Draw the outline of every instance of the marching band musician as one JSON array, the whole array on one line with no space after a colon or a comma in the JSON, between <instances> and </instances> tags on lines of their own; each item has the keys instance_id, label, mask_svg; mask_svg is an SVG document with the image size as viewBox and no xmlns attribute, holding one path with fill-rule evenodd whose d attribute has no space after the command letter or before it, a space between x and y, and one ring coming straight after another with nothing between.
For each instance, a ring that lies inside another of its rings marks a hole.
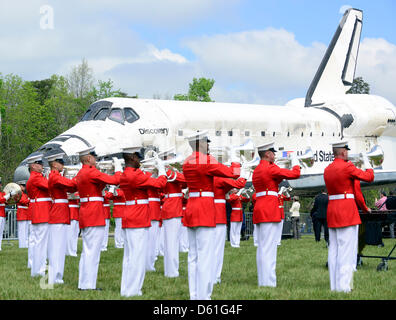
<instances>
[{"instance_id":1,"label":"marching band musician","mask_svg":"<svg viewBox=\"0 0 396 320\"><path fill-rule=\"evenodd\" d=\"M179 240L181 232L181 221L183 214L183 204L182 204L184 195L182 191L186 186L186 182L183 174L179 172L168 169L167 173L168 181L163 189L165 197L161 212L164 236L164 273L165 277L179 277ZM175 157L173 150L169 150L161 154L162 160L167 160Z\"/></svg>"},{"instance_id":2,"label":"marching band musician","mask_svg":"<svg viewBox=\"0 0 396 320\"><path fill-rule=\"evenodd\" d=\"M235 180L230 178L214 177L214 184L213 188L214 192L214 200L216 212L215 251L215 258L216 260L214 270L214 283L220 283L224 256L224 250L227 231L226 201L226 194L233 188L242 189L245 185L248 177L242 177L242 176Z\"/></svg>"},{"instance_id":3,"label":"marching band musician","mask_svg":"<svg viewBox=\"0 0 396 320\"><path fill-rule=\"evenodd\" d=\"M76 182L61 175L64 166L63 153L51 155L46 157L48 161L51 170L49 175L48 184L48 190L53 200L49 215L48 250L48 258L49 262L48 275L48 284L63 284L63 279L65 256L67 251L68 235L70 220L69 202L67 198L67 192L75 192L77 188Z\"/></svg>"},{"instance_id":4,"label":"marching band musician","mask_svg":"<svg viewBox=\"0 0 396 320\"><path fill-rule=\"evenodd\" d=\"M284 169L274 164L275 158L275 154L274 143L268 143L257 147L259 155L261 159L260 163L253 172L252 182L256 192L256 201L253 213L253 222L256 226L258 242L257 253L257 262L258 286L265 286L276 287L276 265L277 247L279 240L279 234L282 232L281 227L281 222L282 218L278 200L279 183L284 179L297 179L300 175L300 169L299 162L295 154L295 152L291 153L291 160L292 170Z\"/></svg>"},{"instance_id":5,"label":"marching band musician","mask_svg":"<svg viewBox=\"0 0 396 320\"><path fill-rule=\"evenodd\" d=\"M18 234L19 248L28 248L29 226L30 220L28 210L30 200L25 192L26 188L26 181L19 181L17 182L20 187L22 191L21 197L17 203L17 211L16 216L17 214Z\"/></svg>"},{"instance_id":6,"label":"marching band musician","mask_svg":"<svg viewBox=\"0 0 396 320\"><path fill-rule=\"evenodd\" d=\"M29 249L31 246L31 275L32 277L45 275L47 255L48 237L48 228L49 214L52 204L52 199L50 196L48 189L48 179L43 176L43 168L42 155L40 154L26 159L29 166L30 176L27 182L26 187L29 198L30 198L29 211L31 211L32 222L31 227L31 238L29 235Z\"/></svg>"},{"instance_id":7,"label":"marching band musician","mask_svg":"<svg viewBox=\"0 0 396 320\"><path fill-rule=\"evenodd\" d=\"M235 169L235 163L228 167L218 162L215 158L208 154L208 143L210 142L207 131L202 131L188 137L186 137L193 151L191 155L184 161L183 167L183 171L189 190L189 198L187 204L185 216L185 223L188 228L189 245L188 260L188 274L190 297L191 300L210 300L213 287L214 250L216 219L216 210L214 202L213 184L213 180L215 176L236 178L239 177L239 167Z\"/></svg>"},{"instance_id":8,"label":"marching band musician","mask_svg":"<svg viewBox=\"0 0 396 320\"><path fill-rule=\"evenodd\" d=\"M70 217L70 222L68 234L68 244L67 255L77 257L77 251L79 230L79 196L78 192L68 194L69 205Z\"/></svg>"},{"instance_id":9,"label":"marching band musician","mask_svg":"<svg viewBox=\"0 0 396 320\"><path fill-rule=\"evenodd\" d=\"M352 290L353 274L356 268L358 239L358 228L361 223L355 200L355 180L359 180L370 182L374 180L374 172L368 159L367 155L363 155L363 163L366 171L356 168L354 164L348 160L348 151L349 149L347 141L332 143L334 161L324 169L324 178L329 197L327 212L327 219L329 231L328 265L330 280L330 290L335 291L349 292Z\"/></svg>"},{"instance_id":10,"label":"marching band musician","mask_svg":"<svg viewBox=\"0 0 396 320\"><path fill-rule=\"evenodd\" d=\"M1 252L1 247L3 236L3 232L5 224L6 217L5 206L7 201L16 194L14 191L9 192L11 193L0 192L0 250ZM1 178L0 179L0 190L2 186Z\"/></svg>"},{"instance_id":11,"label":"marching band musician","mask_svg":"<svg viewBox=\"0 0 396 320\"><path fill-rule=\"evenodd\" d=\"M144 174L140 168L140 161L143 157L141 147L131 147L122 149L123 156L125 163L125 169L121 177L119 184L125 195L126 203L122 225L123 225L125 240L121 284L121 295L126 297L138 295L142 295L142 288L145 276L146 262L146 257L148 245L148 229L151 225L150 220L149 205L147 188L152 187L163 188L167 181L165 173L165 168L161 160L157 159L158 173L159 177L156 179Z\"/></svg>"},{"instance_id":12,"label":"marching band musician","mask_svg":"<svg viewBox=\"0 0 396 320\"><path fill-rule=\"evenodd\" d=\"M109 199L113 201L113 210L112 214L115 222L114 237L115 244L115 248L123 248L124 244L124 241L122 229L122 217L124 216L125 206L125 196L123 191L118 187L110 188L108 194Z\"/></svg>"},{"instance_id":13,"label":"marching band musician","mask_svg":"<svg viewBox=\"0 0 396 320\"><path fill-rule=\"evenodd\" d=\"M91 147L78 152L82 166L75 178L80 198L79 224L82 236L82 251L79 264L79 275L78 290L96 290L96 282L100 258L101 248L105 231L105 214L103 208L103 202L102 191L106 184L111 184L118 185L122 169L121 163L117 158L113 158L115 173L112 177L100 171L96 168L96 158L95 147Z\"/></svg>"},{"instance_id":14,"label":"marching band musician","mask_svg":"<svg viewBox=\"0 0 396 320\"><path fill-rule=\"evenodd\" d=\"M230 191L229 200L232 209L230 219L230 243L231 247L238 248L240 247L240 243L241 231L243 220L243 213L242 202L249 202L249 198L237 194L239 190L235 188Z\"/></svg>"},{"instance_id":15,"label":"marching band musician","mask_svg":"<svg viewBox=\"0 0 396 320\"><path fill-rule=\"evenodd\" d=\"M149 204L149 209L150 219L151 225L148 232L148 249L146 259L146 271L155 271L155 262L157 258L158 250L158 240L160 232L159 226L161 218L161 204L160 193L161 189L156 187L148 187L147 192ZM143 171L149 177L157 178L157 175L149 171Z\"/></svg>"}]
</instances>

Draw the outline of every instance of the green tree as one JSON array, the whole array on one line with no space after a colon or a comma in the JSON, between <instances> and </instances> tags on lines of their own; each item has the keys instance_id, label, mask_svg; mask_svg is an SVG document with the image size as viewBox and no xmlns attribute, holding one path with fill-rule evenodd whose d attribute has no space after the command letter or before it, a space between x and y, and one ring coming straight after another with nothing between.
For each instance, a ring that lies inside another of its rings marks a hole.
<instances>
[{"instance_id":1,"label":"green tree","mask_svg":"<svg viewBox=\"0 0 396 320\"><path fill-rule=\"evenodd\" d=\"M95 101L98 100L110 97L128 97L127 93L122 92L120 89L116 90L114 90L113 86L113 82L110 78L108 81L103 81L99 80L98 83L97 87L93 87L91 91L92 96Z\"/></svg>"},{"instance_id":2,"label":"green tree","mask_svg":"<svg viewBox=\"0 0 396 320\"><path fill-rule=\"evenodd\" d=\"M353 80L353 83L351 87L346 93L349 94L369 94L370 92L370 85L366 82L364 81L362 77L358 77Z\"/></svg>"},{"instance_id":3,"label":"green tree","mask_svg":"<svg viewBox=\"0 0 396 320\"><path fill-rule=\"evenodd\" d=\"M186 94L177 94L174 96L174 100L194 101L209 102L213 102L209 95L209 92L212 88L215 82L216 81L212 79L202 78L196 79L198 78L193 78L193 82L189 84L189 92Z\"/></svg>"}]
</instances>

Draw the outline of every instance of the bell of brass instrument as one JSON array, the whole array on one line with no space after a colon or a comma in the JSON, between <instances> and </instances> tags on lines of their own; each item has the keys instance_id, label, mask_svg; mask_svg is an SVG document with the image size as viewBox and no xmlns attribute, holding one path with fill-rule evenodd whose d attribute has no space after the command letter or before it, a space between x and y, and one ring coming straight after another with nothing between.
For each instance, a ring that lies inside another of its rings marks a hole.
<instances>
[{"instance_id":1,"label":"bell of brass instrument","mask_svg":"<svg viewBox=\"0 0 396 320\"><path fill-rule=\"evenodd\" d=\"M210 147L209 149L210 153L220 161L225 163L226 165L230 165L231 163L231 159L229 159L229 154L235 153L238 152L238 157L241 159L246 156L246 152L250 151L252 154L255 150L255 146L252 140L251 139L247 139L244 143L238 146L230 146ZM225 158L228 159L225 161L221 161Z\"/></svg>"},{"instance_id":2,"label":"bell of brass instrument","mask_svg":"<svg viewBox=\"0 0 396 320\"><path fill-rule=\"evenodd\" d=\"M98 169L102 172L107 174L112 175L115 173L114 165L112 160L100 160L102 161L98 161L96 165Z\"/></svg>"},{"instance_id":3,"label":"bell of brass instrument","mask_svg":"<svg viewBox=\"0 0 396 320\"><path fill-rule=\"evenodd\" d=\"M64 166L63 172L63 176L69 179L73 179L77 174L82 167L81 164L80 165L68 166Z\"/></svg>"},{"instance_id":4,"label":"bell of brass instrument","mask_svg":"<svg viewBox=\"0 0 396 320\"><path fill-rule=\"evenodd\" d=\"M11 196L7 202L9 204L13 204L17 203L20 199L22 194L22 190L20 186L17 184L12 182L10 183L9 183L4 187L3 192L7 194L13 191L15 193L12 197Z\"/></svg>"},{"instance_id":5,"label":"bell of brass instrument","mask_svg":"<svg viewBox=\"0 0 396 320\"><path fill-rule=\"evenodd\" d=\"M309 146L304 153L303 155L297 156L301 166L306 168L308 167L312 167L314 163L314 155L311 148ZM275 162L276 164L282 167L289 168L291 167L291 158L289 157L280 157L282 158L277 158Z\"/></svg>"},{"instance_id":6,"label":"bell of brass instrument","mask_svg":"<svg viewBox=\"0 0 396 320\"><path fill-rule=\"evenodd\" d=\"M380 145L374 145L372 148L366 155L368 157L369 161L373 168L380 168L383 162L384 158L384 154L383 150ZM348 159L357 167L361 167L363 164L363 157L361 153L359 154L348 154Z\"/></svg>"}]
</instances>

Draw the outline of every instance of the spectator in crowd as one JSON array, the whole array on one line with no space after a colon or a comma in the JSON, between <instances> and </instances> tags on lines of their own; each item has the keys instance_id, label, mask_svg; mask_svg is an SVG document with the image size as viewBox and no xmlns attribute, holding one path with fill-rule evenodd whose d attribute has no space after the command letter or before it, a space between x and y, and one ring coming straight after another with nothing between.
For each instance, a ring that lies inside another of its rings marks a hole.
<instances>
[{"instance_id":1,"label":"spectator in crowd","mask_svg":"<svg viewBox=\"0 0 396 320\"><path fill-rule=\"evenodd\" d=\"M327 214L328 196L325 189L323 189L320 194L315 197L314 204L311 210L310 215L312 219L315 237L315 241L319 242L320 240L322 225L324 230L324 239L328 245L329 239L329 232L327 224L327 217L326 219Z\"/></svg>"},{"instance_id":2,"label":"spectator in crowd","mask_svg":"<svg viewBox=\"0 0 396 320\"><path fill-rule=\"evenodd\" d=\"M300 212L299 214L300 207L299 198L298 196L294 196L292 205L290 209L291 215L292 225L293 231L293 235L294 239L299 239L301 238L300 231Z\"/></svg>"}]
</instances>

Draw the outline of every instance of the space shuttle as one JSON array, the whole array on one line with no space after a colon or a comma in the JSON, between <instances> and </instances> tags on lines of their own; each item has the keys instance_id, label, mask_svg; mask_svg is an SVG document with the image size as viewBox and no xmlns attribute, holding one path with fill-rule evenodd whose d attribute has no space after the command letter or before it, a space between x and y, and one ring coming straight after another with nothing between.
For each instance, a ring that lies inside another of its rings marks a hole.
<instances>
[{"instance_id":1,"label":"space shuttle","mask_svg":"<svg viewBox=\"0 0 396 320\"><path fill-rule=\"evenodd\" d=\"M308 90L305 98L297 98L281 106L269 105L182 101L147 99L117 98L107 98L94 102L77 124L52 140L46 143L28 157L39 154L65 153L65 165L72 166L80 163L76 152L89 147L94 146L100 160L109 160L113 157L121 158L121 151L123 147L140 145L149 150L163 151L175 147L176 151L186 157L192 152L185 137L199 130L208 130L213 149L228 146L238 146L250 139L256 146L269 142L274 142L277 149L276 157L284 157L294 151L301 155L309 148L313 153L314 165L302 168L300 179L286 182L297 192L303 193L316 192L324 186L323 171L333 160L330 142L343 139L347 141L352 153L367 153L378 146L383 149L384 158L380 166L375 169L375 180L371 185L383 186L396 183L396 108L391 102L379 96L363 94L346 94L352 85L355 73L362 27L363 15L361 10L351 8L345 12L330 43ZM14 181L28 180L29 175L24 159L14 173Z\"/></svg>"}]
</instances>

